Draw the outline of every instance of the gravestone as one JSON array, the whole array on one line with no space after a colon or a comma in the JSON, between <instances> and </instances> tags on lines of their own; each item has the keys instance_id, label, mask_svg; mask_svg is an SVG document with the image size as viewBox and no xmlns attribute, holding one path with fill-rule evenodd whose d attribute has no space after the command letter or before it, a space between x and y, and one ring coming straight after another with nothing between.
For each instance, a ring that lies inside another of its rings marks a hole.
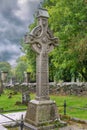
<instances>
[{"instance_id":1,"label":"gravestone","mask_svg":"<svg viewBox=\"0 0 87 130\"><path fill-rule=\"evenodd\" d=\"M57 111L57 109L55 101L50 100L49 93L49 76L48 59L48 55L54 48L54 47L58 45L58 39L54 37L52 33L48 27L48 21L49 15L46 9L39 8L37 12L37 18L38 24L30 33L30 34L25 36L25 43L29 43L36 54L36 95L35 99L30 101L28 107L27 112L25 118L25 122L34 126L36 126L37 130L49 130L54 128L54 126L53 122L57 119L59 118ZM30 129L28 128L28 130L32 130Z\"/></svg>"},{"instance_id":2,"label":"gravestone","mask_svg":"<svg viewBox=\"0 0 87 130\"><path fill-rule=\"evenodd\" d=\"M3 82L4 84L6 81L8 72L2 71L1 72L1 79Z\"/></svg>"},{"instance_id":3,"label":"gravestone","mask_svg":"<svg viewBox=\"0 0 87 130\"><path fill-rule=\"evenodd\" d=\"M23 104L27 104L30 100L30 95L29 91L25 91L27 92L23 92L22 95L22 102Z\"/></svg>"},{"instance_id":4,"label":"gravestone","mask_svg":"<svg viewBox=\"0 0 87 130\"><path fill-rule=\"evenodd\" d=\"M28 72L24 72L24 82L26 83L30 83L30 74L32 73Z\"/></svg>"},{"instance_id":5,"label":"gravestone","mask_svg":"<svg viewBox=\"0 0 87 130\"><path fill-rule=\"evenodd\" d=\"M3 87L2 80L0 80L0 96L3 92Z\"/></svg>"},{"instance_id":6,"label":"gravestone","mask_svg":"<svg viewBox=\"0 0 87 130\"><path fill-rule=\"evenodd\" d=\"M24 72L24 83L21 84L21 88L22 96L22 102L23 104L27 104L30 100L30 93L29 89L30 77L30 72Z\"/></svg>"},{"instance_id":7,"label":"gravestone","mask_svg":"<svg viewBox=\"0 0 87 130\"><path fill-rule=\"evenodd\" d=\"M0 94L4 93L3 92L3 89L6 85L7 74L8 72L1 71L1 75L0 84Z\"/></svg>"}]
</instances>

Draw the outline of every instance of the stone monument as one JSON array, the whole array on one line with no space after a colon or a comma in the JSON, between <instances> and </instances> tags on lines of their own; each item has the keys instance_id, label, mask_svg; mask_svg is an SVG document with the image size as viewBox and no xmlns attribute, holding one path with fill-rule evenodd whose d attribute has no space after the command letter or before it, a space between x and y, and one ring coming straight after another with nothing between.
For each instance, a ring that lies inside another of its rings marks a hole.
<instances>
[{"instance_id":1,"label":"stone monument","mask_svg":"<svg viewBox=\"0 0 87 130\"><path fill-rule=\"evenodd\" d=\"M6 81L8 72L4 71L1 71L1 79L3 82L4 84Z\"/></svg>"},{"instance_id":2,"label":"stone monument","mask_svg":"<svg viewBox=\"0 0 87 130\"><path fill-rule=\"evenodd\" d=\"M29 88L30 78L30 74L32 73L28 72L24 72L24 83L21 84L21 88L22 96L22 102L23 104L27 104L30 100L30 93Z\"/></svg>"},{"instance_id":3,"label":"stone monument","mask_svg":"<svg viewBox=\"0 0 87 130\"><path fill-rule=\"evenodd\" d=\"M7 76L8 72L2 71L1 72L0 86L0 94L3 93L3 88L5 87L6 83Z\"/></svg>"},{"instance_id":4,"label":"stone monument","mask_svg":"<svg viewBox=\"0 0 87 130\"><path fill-rule=\"evenodd\" d=\"M58 39L54 37L52 33L48 27L48 21L49 15L46 9L39 8L37 12L37 18L38 24L30 33L30 34L25 36L25 43L29 43L36 54L37 55L36 58L36 97L35 99L30 101L28 107L27 112L25 118L25 122L26 122L31 125L36 127L37 129L38 130L49 130L54 128L54 126L53 122L60 117L58 117L57 109L55 101L50 100L49 93L49 76L48 59L48 54L52 51L54 47L58 45ZM29 129L27 130L32 130L30 129Z\"/></svg>"},{"instance_id":5,"label":"stone monument","mask_svg":"<svg viewBox=\"0 0 87 130\"><path fill-rule=\"evenodd\" d=\"M3 86L1 78L0 81L0 96L3 92Z\"/></svg>"},{"instance_id":6,"label":"stone monument","mask_svg":"<svg viewBox=\"0 0 87 130\"><path fill-rule=\"evenodd\" d=\"M24 82L26 83L30 83L30 74L32 73L28 72L24 72Z\"/></svg>"}]
</instances>

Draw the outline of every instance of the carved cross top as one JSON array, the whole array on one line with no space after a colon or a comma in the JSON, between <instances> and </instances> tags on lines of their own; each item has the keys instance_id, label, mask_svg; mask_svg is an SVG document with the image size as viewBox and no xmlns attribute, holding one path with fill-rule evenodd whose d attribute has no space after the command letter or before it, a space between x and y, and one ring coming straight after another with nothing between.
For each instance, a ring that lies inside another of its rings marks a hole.
<instances>
[{"instance_id":1,"label":"carved cross top","mask_svg":"<svg viewBox=\"0 0 87 130\"><path fill-rule=\"evenodd\" d=\"M48 53L52 51L54 47L58 45L58 38L55 38L52 33L48 27L48 18L49 16L47 10L43 9L39 9L37 14L38 24L31 32L26 38L26 42L31 44L32 49L38 54L37 57L36 63L37 61L36 71L37 75L36 73L37 87L36 93L37 95L37 99L41 100L44 99L49 99L48 94L49 96L49 83L48 66Z\"/></svg>"},{"instance_id":2,"label":"carved cross top","mask_svg":"<svg viewBox=\"0 0 87 130\"><path fill-rule=\"evenodd\" d=\"M52 33L50 29L48 29L48 17L47 12L48 14L47 10L43 9L40 9L37 14L38 24L38 26L37 26L33 29L29 35L28 37L27 35L27 42L33 44L31 45L34 51L35 49L35 52L40 53L46 51L44 52L49 53L52 49L53 51L53 49L57 44L58 46L58 38L55 38Z\"/></svg>"}]
</instances>

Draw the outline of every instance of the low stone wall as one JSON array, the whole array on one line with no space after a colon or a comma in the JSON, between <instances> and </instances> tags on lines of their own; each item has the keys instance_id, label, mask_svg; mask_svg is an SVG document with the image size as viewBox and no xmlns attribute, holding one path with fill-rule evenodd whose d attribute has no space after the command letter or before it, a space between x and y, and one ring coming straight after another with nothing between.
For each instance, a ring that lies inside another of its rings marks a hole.
<instances>
[{"instance_id":1,"label":"low stone wall","mask_svg":"<svg viewBox=\"0 0 87 130\"><path fill-rule=\"evenodd\" d=\"M57 84L54 82L50 82L49 85L49 92L50 94L54 94L69 95L87 95L87 82L69 82L57 83ZM19 87L20 89L22 85L24 89L25 90L29 90L30 93L34 92L35 94L36 90L36 83L27 83L29 84L17 85L19 86L14 85L13 87L9 86L11 87L6 86L8 87L6 88L13 88L17 90L19 90Z\"/></svg>"},{"instance_id":2,"label":"low stone wall","mask_svg":"<svg viewBox=\"0 0 87 130\"><path fill-rule=\"evenodd\" d=\"M85 82L66 82L62 83L54 84L54 87L50 87L50 93L58 94L67 95L87 95L87 82L83 83Z\"/></svg>"}]
</instances>

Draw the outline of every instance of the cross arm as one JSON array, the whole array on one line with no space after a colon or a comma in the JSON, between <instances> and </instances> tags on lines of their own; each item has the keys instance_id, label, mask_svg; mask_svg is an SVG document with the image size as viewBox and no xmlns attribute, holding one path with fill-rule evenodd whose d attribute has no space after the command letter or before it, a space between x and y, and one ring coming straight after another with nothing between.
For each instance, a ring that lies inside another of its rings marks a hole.
<instances>
[{"instance_id":1,"label":"cross arm","mask_svg":"<svg viewBox=\"0 0 87 130\"><path fill-rule=\"evenodd\" d=\"M55 38L50 38L50 42L49 42L47 50L48 50L48 53L50 53L55 47L59 45L58 42L58 38L54 37Z\"/></svg>"}]
</instances>

